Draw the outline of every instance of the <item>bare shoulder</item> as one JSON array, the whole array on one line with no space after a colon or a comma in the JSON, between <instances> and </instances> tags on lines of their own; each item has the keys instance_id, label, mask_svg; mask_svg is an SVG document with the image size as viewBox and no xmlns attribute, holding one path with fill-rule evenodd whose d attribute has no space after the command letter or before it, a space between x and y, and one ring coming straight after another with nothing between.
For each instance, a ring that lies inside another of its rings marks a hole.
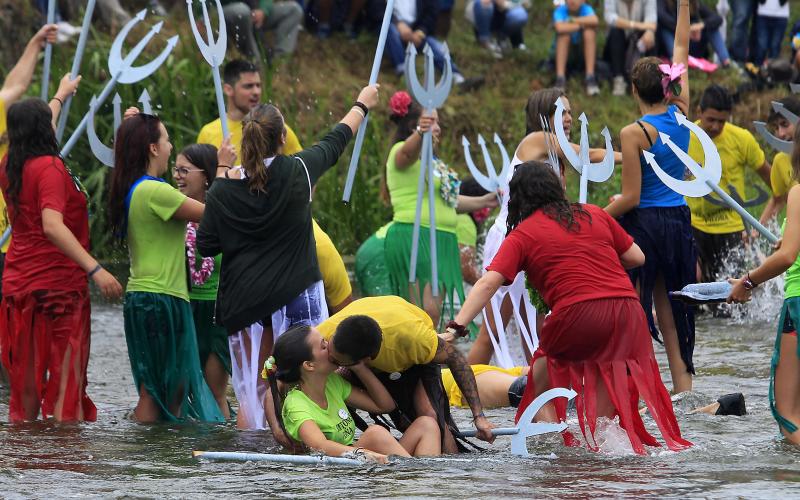
<instances>
[{"instance_id":1,"label":"bare shoulder","mask_svg":"<svg viewBox=\"0 0 800 500\"><path fill-rule=\"evenodd\" d=\"M525 161L542 160L542 151L544 148L543 132L537 131L529 134L521 141L515 153L520 160Z\"/></svg>"}]
</instances>

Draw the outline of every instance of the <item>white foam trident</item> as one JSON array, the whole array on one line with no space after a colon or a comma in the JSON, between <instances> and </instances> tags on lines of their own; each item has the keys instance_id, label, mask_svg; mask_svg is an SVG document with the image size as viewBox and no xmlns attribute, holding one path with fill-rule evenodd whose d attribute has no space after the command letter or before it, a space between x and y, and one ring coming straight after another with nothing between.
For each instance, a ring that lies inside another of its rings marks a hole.
<instances>
[{"instance_id":1,"label":"white foam trident","mask_svg":"<svg viewBox=\"0 0 800 500\"><path fill-rule=\"evenodd\" d=\"M776 243L779 239L774 235L757 220L729 195L718 186L722 172L722 167L719 153L710 136L698 125L687 119L682 113L675 113L678 124L687 128L694 133L701 145L704 153L705 163L702 167L684 151L679 148L666 133L659 132L660 139L681 161L689 170L695 179L690 180L680 180L674 178L660 168L651 152L643 150L643 155L648 163L662 182L674 191L682 195L692 197L702 197L713 191L718 196L731 208L735 210L743 219L757 230L772 243Z\"/></svg>"},{"instance_id":2,"label":"white foam trident","mask_svg":"<svg viewBox=\"0 0 800 500\"><path fill-rule=\"evenodd\" d=\"M159 32L163 25L163 21L156 24L149 31L133 48L124 58L122 54L122 47L127 36L134 26L145 19L148 10L144 9L140 12L124 26L113 42L109 54L108 63L109 71L112 76L81 121L61 151L61 156L66 157L75 145L87 127L90 116L94 114L97 108L105 102L117 83L132 84L150 76L167 58L179 40L177 35L172 37L168 40L167 45L157 57L148 63L140 66L132 65L155 35Z\"/></svg>"},{"instance_id":3,"label":"white foam trident","mask_svg":"<svg viewBox=\"0 0 800 500\"><path fill-rule=\"evenodd\" d=\"M99 138L96 133L95 126L95 121L96 103L97 99L94 95L90 102L89 117L87 127L87 133L91 150L96 159L108 167L114 167L114 152L113 148L106 146ZM115 137L122 120L121 98L117 92L112 100L114 116L113 129ZM145 88L139 98L139 102L142 106L142 112L146 114L153 114L150 98L148 91Z\"/></svg>"},{"instance_id":4,"label":"white foam trident","mask_svg":"<svg viewBox=\"0 0 800 500\"><path fill-rule=\"evenodd\" d=\"M432 131L430 128L424 135L422 141L415 220L412 235L412 241L409 270L409 283L416 283L416 271L423 192L426 176L428 180L429 218L430 242L431 278L431 289L433 297L438 297L439 290L438 281L438 265L436 241L435 192L434 188L435 182L433 167L433 148ZM435 82L433 50L426 44L423 53L425 57L425 82L424 87L419 81L416 70L416 60L417 52L413 43L409 43L406 55L406 78L411 96L429 113L441 106L448 97L452 84L452 70L448 48L444 43L444 67L442 79L438 84Z\"/></svg>"},{"instance_id":5,"label":"white foam trident","mask_svg":"<svg viewBox=\"0 0 800 500\"><path fill-rule=\"evenodd\" d=\"M227 34L223 8L220 0L216 0L219 24L219 33L216 42L214 39L208 11L205 0L200 0L205 28L208 38L208 43L204 40L199 31L192 10L194 0L186 0L189 16L189 20L194 37L203 57L211 67L219 115L222 127L223 137L229 137L229 133L226 114L225 102L223 97L222 86L219 71L219 67L225 57L227 45Z\"/></svg>"},{"instance_id":6,"label":"white foam trident","mask_svg":"<svg viewBox=\"0 0 800 500\"><path fill-rule=\"evenodd\" d=\"M484 175L476 166L471 156L470 149L470 143L466 137L462 135L462 143L466 164L471 174L482 188L489 192L496 192L498 189L507 184L507 178L510 171L511 161L500 137L495 133L493 139L500 152L502 160L502 168L499 174L496 169L487 148L485 139L479 133L477 141L480 146L483 158L486 165L488 175Z\"/></svg>"},{"instance_id":7,"label":"white foam trident","mask_svg":"<svg viewBox=\"0 0 800 500\"><path fill-rule=\"evenodd\" d=\"M580 154L575 152L563 128L563 114L565 107L561 97L556 100L556 107L553 126L559 146L564 156L580 175L579 203L586 203L588 198L588 182L602 183L612 176L614 169L614 153L610 134L606 126L600 134L604 136L606 153L604 159L598 163L591 163L589 155L588 119L583 113L578 117L581 123Z\"/></svg>"}]
</instances>

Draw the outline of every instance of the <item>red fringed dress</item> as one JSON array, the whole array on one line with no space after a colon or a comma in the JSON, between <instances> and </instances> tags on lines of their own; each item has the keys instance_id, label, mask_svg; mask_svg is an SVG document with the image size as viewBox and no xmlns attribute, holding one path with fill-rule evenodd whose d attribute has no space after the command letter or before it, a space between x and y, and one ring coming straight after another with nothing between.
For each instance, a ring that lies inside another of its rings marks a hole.
<instances>
[{"instance_id":1,"label":"red fringed dress","mask_svg":"<svg viewBox=\"0 0 800 500\"><path fill-rule=\"evenodd\" d=\"M27 392L34 394L44 419L55 414L61 397L61 420L96 420L96 408L86 393L88 360L90 344L90 307L87 275L80 267L51 243L44 233L42 223L42 209L52 209L62 214L64 223L85 249L89 250L89 236L87 200L82 188L59 158L52 156L40 156L28 160L23 167L22 185L17 204L8 203L7 210L13 230L3 276L3 299L0 305L0 358L10 377L9 419L13 422L26 420L22 396ZM0 186L6 195L8 188L5 161L0 166ZM26 379L34 382L26 388Z\"/></svg>"},{"instance_id":2,"label":"red fringed dress","mask_svg":"<svg viewBox=\"0 0 800 500\"><path fill-rule=\"evenodd\" d=\"M644 445L659 446L659 442L646 431L638 410L639 397L645 401L670 450L680 450L692 445L681 437L668 392L662 382L654 354L647 322L638 297L618 258L633 245L633 239L604 210L592 205L582 205L592 218L576 215L579 226L568 230L539 210L525 220L508 235L488 269L501 273L509 283L519 271L525 271L528 279L552 309L540 333L540 348L535 357L546 356L551 387L570 387L578 393L576 401L579 423L588 447L596 450L594 436L598 407L598 382L603 381L621 425L626 431L635 453L645 454ZM541 381L537 389L531 369L526 389L518 409L517 419L538 394L545 390ZM566 400L558 397L554 402L559 420L566 420ZM564 437L566 444L575 444L574 436L565 431Z\"/></svg>"}]
</instances>

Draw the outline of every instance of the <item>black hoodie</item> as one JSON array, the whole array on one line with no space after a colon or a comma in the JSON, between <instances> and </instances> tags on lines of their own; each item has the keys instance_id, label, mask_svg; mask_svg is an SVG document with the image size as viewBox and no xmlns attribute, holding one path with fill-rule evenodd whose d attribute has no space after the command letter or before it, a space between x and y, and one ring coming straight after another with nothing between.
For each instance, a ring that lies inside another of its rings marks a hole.
<instances>
[{"instance_id":1,"label":"black hoodie","mask_svg":"<svg viewBox=\"0 0 800 500\"><path fill-rule=\"evenodd\" d=\"M247 181L221 178L216 179L207 194L204 214L197 233L197 249L202 256L222 255L217 305L217 322L233 333L270 316L315 282L321 280L313 236L310 203L310 189L325 171L336 164L352 136L352 130L346 125L338 124L320 143L292 156L278 155L268 168L267 193L250 191Z\"/></svg>"}]
</instances>

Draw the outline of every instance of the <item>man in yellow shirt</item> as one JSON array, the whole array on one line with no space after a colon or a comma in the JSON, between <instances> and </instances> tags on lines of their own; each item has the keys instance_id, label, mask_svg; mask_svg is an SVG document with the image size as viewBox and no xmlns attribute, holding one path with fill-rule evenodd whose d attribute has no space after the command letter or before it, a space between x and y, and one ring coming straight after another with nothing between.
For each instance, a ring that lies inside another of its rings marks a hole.
<instances>
[{"instance_id":1,"label":"man in yellow shirt","mask_svg":"<svg viewBox=\"0 0 800 500\"><path fill-rule=\"evenodd\" d=\"M443 438L443 453L456 453L458 448L452 434L457 428L450 415L448 399L441 382L440 364L447 364L464 399L473 413L475 426L479 431L478 438L490 442L494 439L491 435L492 426L484 414L474 375L465 358L451 342L443 336L438 335L430 318L425 311L399 297L385 296L364 298L354 301L317 327L324 338L329 341L328 347L331 361L344 367L363 362L370 366L392 395L397 404L397 410L389 415L402 432L417 416L428 415L438 420Z\"/></svg>"},{"instance_id":2,"label":"man in yellow shirt","mask_svg":"<svg viewBox=\"0 0 800 500\"><path fill-rule=\"evenodd\" d=\"M261 103L262 91L260 72L252 63L242 60L232 60L225 65L223 72L224 83L223 90L226 96L226 113L231 142L239 159L242 139L242 121L251 110ZM323 280L328 306L332 315L352 301L352 288L342 259L329 237L314 220L313 227L319 265ZM197 138L198 144L210 144L219 148L223 139L221 120L217 119L203 126ZM283 147L283 154L290 155L300 152L302 148L296 135L289 126L285 124L286 134L286 141Z\"/></svg>"},{"instance_id":3,"label":"man in yellow shirt","mask_svg":"<svg viewBox=\"0 0 800 500\"><path fill-rule=\"evenodd\" d=\"M774 210L776 216L786 205L789 190L797 183L793 175L790 155L783 152L778 152L773 159L771 173L771 186L776 202ZM771 110L768 120L769 125L773 126L775 136L781 140L790 141L794 140L795 125L784 117L773 110ZM800 100L792 94L778 101L789 111L800 116Z\"/></svg>"},{"instance_id":4,"label":"man in yellow shirt","mask_svg":"<svg viewBox=\"0 0 800 500\"><path fill-rule=\"evenodd\" d=\"M704 91L699 104L699 119L696 123L711 137L719 152L722 163L722 175L719 186L728 193L733 185L741 196L746 198L745 174L748 169L755 171L768 187L770 186L770 165L756 140L750 132L728 122L732 109L732 99L726 89L718 85L711 85ZM704 198L686 198L691 211L691 221L697 246L703 281L714 281L738 273L739 269L728 269L724 267L732 251L742 245L744 228L741 217L733 210L712 203ZM702 165L705 160L703 149L698 139L692 134L689 147L689 156ZM771 216L775 201L771 198L762 215L762 223ZM740 267L737 261L733 266Z\"/></svg>"}]
</instances>

